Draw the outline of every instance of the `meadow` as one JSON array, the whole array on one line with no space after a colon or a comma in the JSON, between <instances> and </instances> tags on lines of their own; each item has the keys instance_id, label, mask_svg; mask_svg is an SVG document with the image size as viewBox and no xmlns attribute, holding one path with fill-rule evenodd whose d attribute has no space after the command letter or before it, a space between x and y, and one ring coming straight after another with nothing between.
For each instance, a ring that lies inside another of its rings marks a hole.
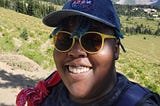
<instances>
[{"instance_id":1,"label":"meadow","mask_svg":"<svg viewBox=\"0 0 160 106\"><path fill-rule=\"evenodd\" d=\"M117 69L124 74L131 80L135 82L138 82L144 86L146 86L151 89L159 93L160 93L160 76L159 78L160 72L160 46L158 46L160 43L160 37L156 37L148 35L141 35L137 36L126 36L126 38L122 41L127 51L126 53L121 52L119 60L117 62Z\"/></svg>"},{"instance_id":2,"label":"meadow","mask_svg":"<svg viewBox=\"0 0 160 106\"><path fill-rule=\"evenodd\" d=\"M2 8L0 8L0 53L13 53L23 55L33 60L40 65L43 69L52 70L54 66L54 62L52 58L53 47L51 44L51 39L49 39L49 36L53 28L50 28L42 24L42 20L41 19L14 12L14 11ZM159 78L160 72L160 37L151 35L135 35L137 36L126 34L125 39L122 40L122 42L125 47L127 51L125 54L121 49L120 56L120 57L116 64L117 68L118 71L124 74L131 80L139 83L147 87L160 94L160 76ZM153 30L158 27L157 26L157 22L159 22L159 20L148 20L140 18L131 18L131 21L125 19L128 17L121 17L121 21L122 25L126 26L129 25L133 26L136 24L140 24L141 21L144 25L145 25L152 28Z\"/></svg>"}]
</instances>

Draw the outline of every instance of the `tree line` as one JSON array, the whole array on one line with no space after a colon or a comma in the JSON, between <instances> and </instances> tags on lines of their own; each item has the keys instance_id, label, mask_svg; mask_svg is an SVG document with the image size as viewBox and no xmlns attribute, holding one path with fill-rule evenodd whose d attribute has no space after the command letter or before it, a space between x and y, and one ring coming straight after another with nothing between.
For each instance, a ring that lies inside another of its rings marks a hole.
<instances>
[{"instance_id":1,"label":"tree line","mask_svg":"<svg viewBox=\"0 0 160 106\"><path fill-rule=\"evenodd\" d=\"M157 24L157 29L154 31L148 26L143 25L143 24L132 26L129 27L129 26L124 27L123 28L123 25L121 29L124 34L127 33L131 35L141 34L145 34L152 35L160 36L160 22L158 23Z\"/></svg>"},{"instance_id":2,"label":"tree line","mask_svg":"<svg viewBox=\"0 0 160 106\"><path fill-rule=\"evenodd\" d=\"M33 0L0 0L0 7L2 7L14 10L17 12L18 12L32 16L39 17L39 18L44 17L44 16L52 11L55 11L56 9L54 4L50 2L39 1Z\"/></svg>"}]
</instances>

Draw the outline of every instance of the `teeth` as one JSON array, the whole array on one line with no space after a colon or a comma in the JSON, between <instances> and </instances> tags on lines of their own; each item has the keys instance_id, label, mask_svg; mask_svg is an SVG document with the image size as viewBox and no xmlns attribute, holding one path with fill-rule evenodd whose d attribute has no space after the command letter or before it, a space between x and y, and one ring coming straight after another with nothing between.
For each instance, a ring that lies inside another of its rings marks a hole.
<instances>
[{"instance_id":1,"label":"teeth","mask_svg":"<svg viewBox=\"0 0 160 106\"><path fill-rule=\"evenodd\" d=\"M77 67L69 66L69 71L76 74L87 72L91 69L87 67L81 67L83 66Z\"/></svg>"}]
</instances>

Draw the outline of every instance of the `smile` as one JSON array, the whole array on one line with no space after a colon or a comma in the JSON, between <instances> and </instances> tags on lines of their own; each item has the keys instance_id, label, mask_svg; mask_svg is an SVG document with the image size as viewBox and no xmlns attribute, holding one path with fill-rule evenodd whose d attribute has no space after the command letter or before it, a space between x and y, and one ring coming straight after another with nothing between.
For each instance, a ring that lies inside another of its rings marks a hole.
<instances>
[{"instance_id":1,"label":"smile","mask_svg":"<svg viewBox=\"0 0 160 106\"><path fill-rule=\"evenodd\" d=\"M68 71L75 74L85 73L90 71L92 69L90 67L80 66L68 66Z\"/></svg>"}]
</instances>

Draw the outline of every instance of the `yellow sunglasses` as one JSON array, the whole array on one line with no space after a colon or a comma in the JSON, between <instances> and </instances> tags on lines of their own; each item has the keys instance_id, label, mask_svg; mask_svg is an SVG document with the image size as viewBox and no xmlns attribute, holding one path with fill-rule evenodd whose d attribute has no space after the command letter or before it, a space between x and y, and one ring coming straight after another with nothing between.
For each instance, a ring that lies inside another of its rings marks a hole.
<instances>
[{"instance_id":1,"label":"yellow sunglasses","mask_svg":"<svg viewBox=\"0 0 160 106\"><path fill-rule=\"evenodd\" d=\"M96 53L101 50L104 45L104 39L109 39L116 38L115 36L111 35L104 34L99 32L89 31L91 32L87 32L78 39L81 47L85 52L90 53ZM79 37L75 36L73 36L72 33L65 31L61 31L57 32L54 36L53 34L53 43L56 50L60 52L67 52L71 50L75 43L75 39Z\"/></svg>"}]
</instances>

